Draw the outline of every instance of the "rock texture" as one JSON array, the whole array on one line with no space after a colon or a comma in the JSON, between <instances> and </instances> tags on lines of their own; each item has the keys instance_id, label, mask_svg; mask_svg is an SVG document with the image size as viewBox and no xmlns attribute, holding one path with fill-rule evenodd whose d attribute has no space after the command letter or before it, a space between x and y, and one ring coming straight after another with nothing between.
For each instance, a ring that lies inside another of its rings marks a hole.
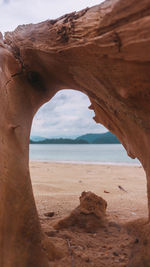
<instances>
[{"instance_id":1,"label":"rock texture","mask_svg":"<svg viewBox=\"0 0 150 267\"><path fill-rule=\"evenodd\" d=\"M72 227L78 227L86 231L87 232L95 233L98 229L105 226L106 218L105 219L105 214L107 206L107 202L102 198L91 192L82 192L81 196L80 197L80 205L72 211L70 215L67 217L59 221L55 226L56 229L62 229Z\"/></svg>"},{"instance_id":2,"label":"rock texture","mask_svg":"<svg viewBox=\"0 0 150 267\"><path fill-rule=\"evenodd\" d=\"M150 0L109 0L95 7L66 15L56 20L49 20L35 25L31 24L18 27L14 32L6 33L5 38L0 35L0 124L0 212L1 216L0 223L0 266L5 267L49 266L47 256L42 247L43 236L40 227L31 187L28 163L28 155L29 137L33 116L41 105L52 98L58 90L65 88L79 90L87 94L91 101L91 107L95 112L95 121L103 124L117 136L127 151L128 155L133 158L137 157L141 162L146 172L147 178L148 206L150 211L150 151L149 147L150 137L150 126L149 122L150 110L150 30Z\"/></svg>"}]
</instances>

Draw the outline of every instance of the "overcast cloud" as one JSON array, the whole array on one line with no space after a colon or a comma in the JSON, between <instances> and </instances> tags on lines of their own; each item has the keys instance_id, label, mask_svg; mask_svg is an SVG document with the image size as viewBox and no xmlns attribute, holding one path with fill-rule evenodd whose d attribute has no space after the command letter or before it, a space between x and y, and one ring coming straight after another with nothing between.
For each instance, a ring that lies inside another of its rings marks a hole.
<instances>
[{"instance_id":1,"label":"overcast cloud","mask_svg":"<svg viewBox=\"0 0 150 267\"><path fill-rule=\"evenodd\" d=\"M74 90L62 90L55 95L49 103L44 105L38 112L35 117L33 123L32 131L32 135L36 136L40 135L46 137L76 137L83 134L90 133L96 133L105 132L106 130L102 125L98 124L93 120L94 112L88 109L90 102L87 96L82 93L78 92Z\"/></svg>"},{"instance_id":2,"label":"overcast cloud","mask_svg":"<svg viewBox=\"0 0 150 267\"><path fill-rule=\"evenodd\" d=\"M80 10L84 8L99 4L99 3L104 2L101 0L0 0L0 31L4 32L5 31L9 31L14 30L17 26L21 24L36 23L45 20L49 19L53 19L70 12Z\"/></svg>"},{"instance_id":3,"label":"overcast cloud","mask_svg":"<svg viewBox=\"0 0 150 267\"><path fill-rule=\"evenodd\" d=\"M95 123L92 119L94 115L93 111L88 110L88 106L90 105L89 99L83 94L76 91L70 90L63 90L56 95L50 102L46 104L39 110L34 119L33 124L32 131L32 135L48 137L75 137L87 133L98 133L106 131L104 127ZM15 29L18 25L32 23L36 23L45 20L49 19L53 19L70 12L80 10L84 8L99 4L104 1L100 0L0 0L0 31L3 33L7 31L11 31Z\"/></svg>"}]
</instances>

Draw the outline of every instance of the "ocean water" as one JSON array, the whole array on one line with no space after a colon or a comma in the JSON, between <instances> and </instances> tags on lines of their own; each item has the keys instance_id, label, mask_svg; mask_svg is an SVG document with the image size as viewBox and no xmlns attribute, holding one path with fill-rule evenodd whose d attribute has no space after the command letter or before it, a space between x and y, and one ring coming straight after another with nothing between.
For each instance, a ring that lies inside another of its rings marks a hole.
<instances>
[{"instance_id":1,"label":"ocean water","mask_svg":"<svg viewBox=\"0 0 150 267\"><path fill-rule=\"evenodd\" d=\"M136 165L140 162L136 159L132 160L134 159L129 158L125 150L121 144L100 144L96 145L90 144L91 145L86 144L78 145L72 145L58 144L60 145L52 144L30 144L30 160L46 161L59 162L71 162L96 163L123 164L131 164Z\"/></svg>"}]
</instances>

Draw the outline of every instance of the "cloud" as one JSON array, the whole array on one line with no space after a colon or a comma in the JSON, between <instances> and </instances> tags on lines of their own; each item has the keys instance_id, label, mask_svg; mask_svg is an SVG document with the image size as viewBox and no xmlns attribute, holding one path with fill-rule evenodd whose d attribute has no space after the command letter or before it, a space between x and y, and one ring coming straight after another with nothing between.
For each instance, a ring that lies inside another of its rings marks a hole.
<instances>
[{"instance_id":1,"label":"cloud","mask_svg":"<svg viewBox=\"0 0 150 267\"><path fill-rule=\"evenodd\" d=\"M83 134L90 133L96 133L105 132L106 130L102 125L98 124L93 120L94 112L88 109L90 102L87 96L80 92L73 90L62 90L56 94L50 102L46 104L39 110L34 119L32 129L32 135L36 136L53 137L76 137Z\"/></svg>"},{"instance_id":2,"label":"cloud","mask_svg":"<svg viewBox=\"0 0 150 267\"><path fill-rule=\"evenodd\" d=\"M5 31L11 31L15 29L18 25L32 23L36 23L45 20L49 19L53 19L70 12L80 10L88 6L92 6L100 3L104 1L100 0L83 0L85 1L77 0L54 0L0 0L0 31L4 32Z\"/></svg>"},{"instance_id":3,"label":"cloud","mask_svg":"<svg viewBox=\"0 0 150 267\"><path fill-rule=\"evenodd\" d=\"M0 3L1 4L7 4L11 1L9 0L1 0Z\"/></svg>"}]
</instances>

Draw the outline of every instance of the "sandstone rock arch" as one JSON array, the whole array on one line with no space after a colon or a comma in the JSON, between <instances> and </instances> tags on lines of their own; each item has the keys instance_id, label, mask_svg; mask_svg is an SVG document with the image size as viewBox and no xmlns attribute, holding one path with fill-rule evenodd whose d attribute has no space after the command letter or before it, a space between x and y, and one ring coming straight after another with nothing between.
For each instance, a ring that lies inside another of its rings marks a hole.
<instances>
[{"instance_id":1,"label":"sandstone rock arch","mask_svg":"<svg viewBox=\"0 0 150 267\"><path fill-rule=\"evenodd\" d=\"M6 33L5 38L0 37L0 157L0 266L5 267L49 266L46 252L42 247L43 234L40 227L32 191L28 163L28 150L30 130L34 114L43 103L50 100L57 91L63 88L73 88L81 91L88 95L91 101L91 107L95 112L95 120L103 124L118 137L131 157L136 157L141 161L147 176L148 203L150 212L150 167L149 163L150 155L149 143L150 139L150 127L149 123L150 107L149 103L150 97L150 5L149 0L108 0L102 4L79 12L66 15L56 20L50 20L34 25L33 24L20 26L12 33Z\"/></svg>"}]
</instances>

